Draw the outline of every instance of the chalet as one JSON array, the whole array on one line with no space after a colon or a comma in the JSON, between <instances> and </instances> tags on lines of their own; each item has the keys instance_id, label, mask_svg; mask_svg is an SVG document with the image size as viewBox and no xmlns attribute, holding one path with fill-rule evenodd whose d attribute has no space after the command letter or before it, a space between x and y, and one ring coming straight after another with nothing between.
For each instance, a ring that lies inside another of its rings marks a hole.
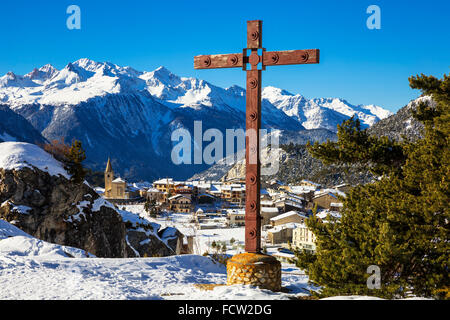
<instances>
[{"instance_id":1,"label":"chalet","mask_svg":"<svg viewBox=\"0 0 450 320\"><path fill-rule=\"evenodd\" d=\"M151 201L153 200L157 202L158 203L162 202L163 198L161 191L155 188L149 188L145 190L143 194L145 198Z\"/></svg>"},{"instance_id":2,"label":"chalet","mask_svg":"<svg viewBox=\"0 0 450 320\"><path fill-rule=\"evenodd\" d=\"M199 204L211 204L215 202L217 200L216 197L210 194L204 193L197 195L197 200Z\"/></svg>"},{"instance_id":3,"label":"chalet","mask_svg":"<svg viewBox=\"0 0 450 320\"><path fill-rule=\"evenodd\" d=\"M221 198L229 202L234 204L241 205L246 202L245 201L245 186L243 186L239 184L229 184L227 185L217 186L218 193L219 193Z\"/></svg>"},{"instance_id":4,"label":"chalet","mask_svg":"<svg viewBox=\"0 0 450 320\"><path fill-rule=\"evenodd\" d=\"M188 196L192 199L194 194L193 193L193 187L186 185L182 183L177 183L175 184L174 185L174 190L173 190L175 194L179 194Z\"/></svg>"},{"instance_id":5,"label":"chalet","mask_svg":"<svg viewBox=\"0 0 450 320\"><path fill-rule=\"evenodd\" d=\"M306 211L305 206L306 201L304 199L297 196L284 196L280 198L279 198L275 201L275 205L280 211L281 212L288 212L293 210L298 211Z\"/></svg>"},{"instance_id":6,"label":"chalet","mask_svg":"<svg viewBox=\"0 0 450 320\"><path fill-rule=\"evenodd\" d=\"M341 202L337 196L341 196L345 197L345 193L342 192L334 189L325 189L318 192L317 191L315 195L313 198L313 204L317 204L318 208L326 209L330 209L331 207L331 203L341 203Z\"/></svg>"},{"instance_id":7,"label":"chalet","mask_svg":"<svg viewBox=\"0 0 450 320\"><path fill-rule=\"evenodd\" d=\"M245 224L245 210L241 209L237 210L228 210L227 219L228 217L228 225L231 226L244 226Z\"/></svg>"},{"instance_id":8,"label":"chalet","mask_svg":"<svg viewBox=\"0 0 450 320\"><path fill-rule=\"evenodd\" d=\"M190 197L185 195L178 194L167 199L169 204L169 209L175 212L186 213L187 213L191 212L192 208L192 201Z\"/></svg>"},{"instance_id":9,"label":"chalet","mask_svg":"<svg viewBox=\"0 0 450 320\"><path fill-rule=\"evenodd\" d=\"M298 211L290 211L283 214L278 215L270 219L270 223L274 226L282 225L288 223L304 223L304 222L307 217L306 215Z\"/></svg>"},{"instance_id":10,"label":"chalet","mask_svg":"<svg viewBox=\"0 0 450 320\"><path fill-rule=\"evenodd\" d=\"M331 203L330 204L330 210L333 211L339 212L341 211L343 207L343 203L339 202L333 202Z\"/></svg>"},{"instance_id":11,"label":"chalet","mask_svg":"<svg viewBox=\"0 0 450 320\"><path fill-rule=\"evenodd\" d=\"M344 184L337 185L333 187L333 189L346 193L348 193L351 188L352 187L348 184L344 183Z\"/></svg>"},{"instance_id":12,"label":"chalet","mask_svg":"<svg viewBox=\"0 0 450 320\"><path fill-rule=\"evenodd\" d=\"M285 224L279 225L267 231L268 239L269 241L272 245L277 244L286 244L290 242L291 244L292 240L293 230L298 227L299 223L289 223Z\"/></svg>"},{"instance_id":13,"label":"chalet","mask_svg":"<svg viewBox=\"0 0 450 320\"><path fill-rule=\"evenodd\" d=\"M168 194L173 194L174 192L174 182L172 178L165 178L153 182L153 187L157 189L163 193L165 192Z\"/></svg>"},{"instance_id":14,"label":"chalet","mask_svg":"<svg viewBox=\"0 0 450 320\"><path fill-rule=\"evenodd\" d=\"M316 238L312 231L307 227L305 223L301 223L293 230L292 239L292 246L299 249L303 249L312 252L316 251ZM319 220L324 223L330 223L330 218L334 219L338 219L341 217L339 213L335 211L325 210L320 210L316 215Z\"/></svg>"},{"instance_id":15,"label":"chalet","mask_svg":"<svg viewBox=\"0 0 450 320\"><path fill-rule=\"evenodd\" d=\"M305 186L290 186L290 192L305 199L305 200L309 202L312 201L316 189L314 188L309 187Z\"/></svg>"},{"instance_id":16,"label":"chalet","mask_svg":"<svg viewBox=\"0 0 450 320\"><path fill-rule=\"evenodd\" d=\"M270 219L278 215L279 213L279 209L276 207L261 207L260 211L261 219L262 217L261 224L261 225L265 225L270 224Z\"/></svg>"}]
</instances>

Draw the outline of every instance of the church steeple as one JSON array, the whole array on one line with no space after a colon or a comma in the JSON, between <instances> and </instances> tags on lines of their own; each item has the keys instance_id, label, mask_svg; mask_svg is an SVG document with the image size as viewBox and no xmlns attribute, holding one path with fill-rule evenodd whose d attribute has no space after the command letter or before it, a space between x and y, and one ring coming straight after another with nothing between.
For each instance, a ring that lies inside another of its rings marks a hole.
<instances>
[{"instance_id":1,"label":"church steeple","mask_svg":"<svg viewBox=\"0 0 450 320\"><path fill-rule=\"evenodd\" d=\"M108 158L107 165L105 171L105 173L112 172L113 172L110 160L110 158Z\"/></svg>"},{"instance_id":2,"label":"church steeple","mask_svg":"<svg viewBox=\"0 0 450 320\"><path fill-rule=\"evenodd\" d=\"M105 189L104 194L106 198L111 197L112 182L114 177L114 171L113 173L111 162L109 158L108 157L107 165L104 173L105 181Z\"/></svg>"}]
</instances>

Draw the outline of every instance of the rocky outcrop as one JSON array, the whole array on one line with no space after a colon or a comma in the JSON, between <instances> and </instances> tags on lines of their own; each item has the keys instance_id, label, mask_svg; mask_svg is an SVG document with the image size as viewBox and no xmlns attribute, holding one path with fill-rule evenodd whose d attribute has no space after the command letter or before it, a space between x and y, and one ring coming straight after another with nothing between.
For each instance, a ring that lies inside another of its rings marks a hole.
<instances>
[{"instance_id":1,"label":"rocky outcrop","mask_svg":"<svg viewBox=\"0 0 450 320\"><path fill-rule=\"evenodd\" d=\"M56 176L35 168L26 167L19 170L10 170L0 169L0 218L7 221L31 235L37 238L49 242L79 248L91 253L99 257L122 257L167 256L176 253L176 244L168 243L158 236L159 225L143 220L132 223L126 219L127 215L102 198L86 184L76 184L61 175ZM134 214L127 213L128 215L138 217Z\"/></svg>"},{"instance_id":2,"label":"rocky outcrop","mask_svg":"<svg viewBox=\"0 0 450 320\"><path fill-rule=\"evenodd\" d=\"M395 114L378 122L367 130L370 134L378 136L386 136L392 140L402 141L405 138L411 141L415 141L422 138L423 136L424 125L413 117L412 112L416 109L418 104L422 102L433 105L435 103L430 96L424 96L413 100L407 105L398 110Z\"/></svg>"},{"instance_id":3,"label":"rocky outcrop","mask_svg":"<svg viewBox=\"0 0 450 320\"><path fill-rule=\"evenodd\" d=\"M8 170L0 169L0 218L6 220L34 237L48 242L80 248L100 257L126 257L127 253L125 240L126 229L121 217L112 206L100 198L98 194L85 184L75 184L64 177L51 175L38 169L24 168L20 170Z\"/></svg>"}]
</instances>

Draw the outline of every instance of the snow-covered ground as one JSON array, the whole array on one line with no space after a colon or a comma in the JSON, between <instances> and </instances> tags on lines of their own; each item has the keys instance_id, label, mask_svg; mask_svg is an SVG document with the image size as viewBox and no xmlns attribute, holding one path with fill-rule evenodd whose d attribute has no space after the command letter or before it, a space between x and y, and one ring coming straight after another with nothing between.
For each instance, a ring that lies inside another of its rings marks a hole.
<instances>
[{"instance_id":1,"label":"snow-covered ground","mask_svg":"<svg viewBox=\"0 0 450 320\"><path fill-rule=\"evenodd\" d=\"M277 293L241 285L218 287L211 291L206 292L195 287L194 284L226 284L226 269L224 265L214 262L211 258L198 255L185 255L156 258L118 258L110 259L94 257L79 249L49 243L33 238L5 221L0 220L0 288L0 299L195 299L287 299L291 296L304 295L308 287L306 277L299 274L288 265L283 266L283 286L292 291L288 293Z\"/></svg>"},{"instance_id":2,"label":"snow-covered ground","mask_svg":"<svg viewBox=\"0 0 450 320\"><path fill-rule=\"evenodd\" d=\"M226 267L206 256L198 254L145 258L98 258L80 249L50 243L34 238L4 220L0 220L0 299L58 299L97 300L150 299L225 300L229 299L256 300L289 299L308 295L309 290L315 289L308 284L308 277L298 268L291 264L282 263L282 280L283 292L273 292L246 285L218 286L208 292L196 287L195 284L226 284ZM181 232L197 235L198 252L213 251L211 245L212 241L227 243L227 254L234 254L243 250L244 228L233 228L196 230L190 222L190 215L182 214L173 214L168 217L150 219L143 210L142 205L126 206L127 216L136 215L136 220L141 220L138 216L161 225L177 227ZM365 300L378 298L362 296L349 296L347 297L332 297L327 299L338 299ZM236 240L233 246L229 242L231 237Z\"/></svg>"},{"instance_id":3,"label":"snow-covered ground","mask_svg":"<svg viewBox=\"0 0 450 320\"><path fill-rule=\"evenodd\" d=\"M224 244L225 243L227 247L226 254L233 255L239 253L244 252L245 234L245 227L225 227L226 218L214 218L214 221L202 224L203 226L214 225L220 226L218 228L210 229L197 229L194 223L191 222L192 218L192 214L172 213L170 215L157 218L151 218L144 210L144 206L139 204L135 205L120 206L120 208L134 213L152 222L158 223L163 227L169 226L177 228L182 234L195 236L194 245L195 254L213 253L215 249L211 246L213 242ZM265 245L266 231L262 231L263 245Z\"/></svg>"}]
</instances>

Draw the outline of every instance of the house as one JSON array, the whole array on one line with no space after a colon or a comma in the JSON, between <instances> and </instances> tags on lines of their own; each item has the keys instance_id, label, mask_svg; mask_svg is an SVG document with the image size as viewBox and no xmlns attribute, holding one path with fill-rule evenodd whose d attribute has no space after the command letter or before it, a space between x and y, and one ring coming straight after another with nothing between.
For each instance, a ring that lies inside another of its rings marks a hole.
<instances>
[{"instance_id":1,"label":"house","mask_svg":"<svg viewBox=\"0 0 450 320\"><path fill-rule=\"evenodd\" d=\"M317 191L315 195L313 198L313 204L317 204L318 208L329 209L331 208L331 203L332 203L336 204L341 202L337 196L341 196L345 197L345 193L342 192L334 189L325 189L318 192Z\"/></svg>"},{"instance_id":2,"label":"house","mask_svg":"<svg viewBox=\"0 0 450 320\"><path fill-rule=\"evenodd\" d=\"M245 186L238 184L232 184L231 187L231 197L229 201L234 204L242 206L245 202L245 193L246 191Z\"/></svg>"},{"instance_id":3,"label":"house","mask_svg":"<svg viewBox=\"0 0 450 320\"><path fill-rule=\"evenodd\" d=\"M312 252L316 251L316 238L312 231L307 227L305 223L301 223L293 230L292 239L292 246L298 249L303 249ZM324 210L320 210L316 215L319 220L324 223L328 223L332 220L329 218L336 219L340 219L340 215L337 211Z\"/></svg>"},{"instance_id":4,"label":"house","mask_svg":"<svg viewBox=\"0 0 450 320\"><path fill-rule=\"evenodd\" d=\"M142 194L146 197L145 198L151 201L153 200L157 202L158 203L162 202L163 198L161 191L155 188L149 188Z\"/></svg>"},{"instance_id":5,"label":"house","mask_svg":"<svg viewBox=\"0 0 450 320\"><path fill-rule=\"evenodd\" d=\"M267 231L268 238L269 242L273 245L278 244L283 244L292 243L293 230L299 226L299 224L297 223L289 223L285 224L279 225Z\"/></svg>"},{"instance_id":6,"label":"house","mask_svg":"<svg viewBox=\"0 0 450 320\"><path fill-rule=\"evenodd\" d=\"M237 210L228 210L227 215L228 221L228 225L231 226L244 226L245 224L245 211L244 209L241 209Z\"/></svg>"},{"instance_id":7,"label":"house","mask_svg":"<svg viewBox=\"0 0 450 320\"><path fill-rule=\"evenodd\" d=\"M174 193L176 194L180 194L189 195L192 199L193 189L191 186L186 185L182 183L178 183L174 184Z\"/></svg>"},{"instance_id":8,"label":"house","mask_svg":"<svg viewBox=\"0 0 450 320\"><path fill-rule=\"evenodd\" d=\"M305 186L290 186L290 192L305 199L305 200L309 202L312 201L316 189L311 187Z\"/></svg>"},{"instance_id":9,"label":"house","mask_svg":"<svg viewBox=\"0 0 450 320\"><path fill-rule=\"evenodd\" d=\"M163 201L166 202L167 200L167 196L169 195L173 195L175 190L174 186L174 182L172 178L165 178L153 182L153 187L159 190L163 196Z\"/></svg>"},{"instance_id":10,"label":"house","mask_svg":"<svg viewBox=\"0 0 450 320\"><path fill-rule=\"evenodd\" d=\"M211 204L215 202L216 201L216 197L210 194L204 193L197 195L197 202L200 204Z\"/></svg>"},{"instance_id":11,"label":"house","mask_svg":"<svg viewBox=\"0 0 450 320\"><path fill-rule=\"evenodd\" d=\"M290 196L283 196L275 201L275 205L282 213L294 210L297 211L306 211L305 206L306 201L302 198L295 196L296 197Z\"/></svg>"},{"instance_id":12,"label":"house","mask_svg":"<svg viewBox=\"0 0 450 320\"><path fill-rule=\"evenodd\" d=\"M260 203L261 207L275 207L275 205L273 201L271 200L263 200L261 199Z\"/></svg>"},{"instance_id":13,"label":"house","mask_svg":"<svg viewBox=\"0 0 450 320\"><path fill-rule=\"evenodd\" d=\"M307 217L306 215L298 211L293 210L276 216L270 219L270 224L271 222L272 226L276 226L288 223L304 223L304 222Z\"/></svg>"},{"instance_id":14,"label":"house","mask_svg":"<svg viewBox=\"0 0 450 320\"><path fill-rule=\"evenodd\" d=\"M346 193L348 193L351 188L352 187L348 184L344 183L344 184L337 185L333 187L333 189Z\"/></svg>"},{"instance_id":15,"label":"house","mask_svg":"<svg viewBox=\"0 0 450 320\"><path fill-rule=\"evenodd\" d=\"M341 211L343 207L343 203L339 202L333 202L331 203L330 204L330 211L334 211L339 212Z\"/></svg>"},{"instance_id":16,"label":"house","mask_svg":"<svg viewBox=\"0 0 450 320\"><path fill-rule=\"evenodd\" d=\"M261 207L260 210L260 214L262 219L261 221L261 225L265 225L270 224L270 219L278 215L279 213L279 209L275 207Z\"/></svg>"},{"instance_id":17,"label":"house","mask_svg":"<svg viewBox=\"0 0 450 320\"><path fill-rule=\"evenodd\" d=\"M292 245L294 248L308 250L306 251L314 252L316 248L315 240L316 240L315 236L309 228L304 224L300 224L293 230L292 239Z\"/></svg>"},{"instance_id":18,"label":"house","mask_svg":"<svg viewBox=\"0 0 450 320\"><path fill-rule=\"evenodd\" d=\"M324 210L322 209L317 212L316 217L321 221L325 223L327 223L331 220L339 219L341 218L341 214L339 212L326 209Z\"/></svg>"},{"instance_id":19,"label":"house","mask_svg":"<svg viewBox=\"0 0 450 320\"><path fill-rule=\"evenodd\" d=\"M220 185L216 186L219 196L223 199L233 204L240 205L241 205L246 202L245 201L245 187L240 184L229 184L225 185Z\"/></svg>"},{"instance_id":20,"label":"house","mask_svg":"<svg viewBox=\"0 0 450 320\"><path fill-rule=\"evenodd\" d=\"M168 197L169 209L175 212L186 213L187 213L191 212L192 206L192 202L190 197L185 195L178 194L169 198Z\"/></svg>"}]
</instances>

